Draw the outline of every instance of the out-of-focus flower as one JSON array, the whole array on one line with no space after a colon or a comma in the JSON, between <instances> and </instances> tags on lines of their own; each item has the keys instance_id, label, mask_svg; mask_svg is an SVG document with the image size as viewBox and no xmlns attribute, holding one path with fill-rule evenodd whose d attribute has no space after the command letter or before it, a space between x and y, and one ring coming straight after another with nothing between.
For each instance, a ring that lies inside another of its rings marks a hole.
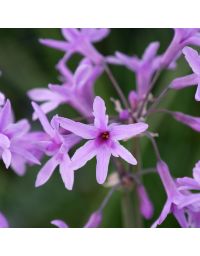
<instances>
[{"instance_id":1,"label":"out-of-focus flower","mask_svg":"<svg viewBox=\"0 0 200 256\"><path fill-rule=\"evenodd\" d=\"M198 52L193 49L189 47L185 47L183 50L183 52L187 61L189 64L194 73L193 74L182 77L177 78L173 80L171 84L171 88L179 90L180 89L190 86L196 85L198 84L195 96L196 101L200 101L200 57L198 54Z\"/></svg>"},{"instance_id":2,"label":"out-of-focus flower","mask_svg":"<svg viewBox=\"0 0 200 256\"><path fill-rule=\"evenodd\" d=\"M101 75L103 70L100 66L95 66L87 59L81 61L73 76L73 74L68 69L68 76L63 77L64 81L64 85L56 85L50 84L48 89L41 88L33 89L28 92L29 97L33 100L39 102L45 102L40 105L43 112L47 113L57 108L61 104L69 104L79 112L87 118L92 112L92 106L94 98L94 93L93 89L96 79ZM67 67L64 68L67 69Z\"/></svg>"},{"instance_id":3,"label":"out-of-focus flower","mask_svg":"<svg viewBox=\"0 0 200 256\"><path fill-rule=\"evenodd\" d=\"M163 55L160 63L162 68L166 68L171 64L177 60L181 54L181 51L185 46L190 45L195 45L199 46L200 44L200 35L199 31L200 29L194 28L195 29L187 28L176 28L174 31L174 36L169 46Z\"/></svg>"},{"instance_id":4,"label":"out-of-focus flower","mask_svg":"<svg viewBox=\"0 0 200 256\"><path fill-rule=\"evenodd\" d=\"M119 52L116 52L115 57L107 57L107 62L113 64L126 66L127 68L136 73L137 85L137 95L140 100L144 98L151 84L152 77L157 69L159 69L160 62L160 58L161 57L157 56L157 51L159 47L159 43L158 42L154 42L150 44L149 45L145 51L141 59L135 56L131 57Z\"/></svg>"},{"instance_id":5,"label":"out-of-focus flower","mask_svg":"<svg viewBox=\"0 0 200 256\"><path fill-rule=\"evenodd\" d=\"M30 164L40 164L39 159L41 156L41 152L36 144L37 140L35 141L30 141L33 134L29 132L30 126L26 119L21 120L15 123L14 121L14 117L10 102L8 99L5 104L0 111L0 155L7 169L9 166L19 175L23 175L26 169L25 167L27 163ZM35 133L35 139L43 135L39 133Z\"/></svg>"},{"instance_id":6,"label":"out-of-focus flower","mask_svg":"<svg viewBox=\"0 0 200 256\"><path fill-rule=\"evenodd\" d=\"M71 161L69 157L68 152L74 145L80 141L80 139L78 136L71 134L61 134L59 127L54 117L50 124L44 113L36 103L31 103L34 109L36 114L39 119L42 126L47 135L47 140L43 141L40 141L40 145L43 149L46 154L51 157L45 164L39 172L36 181L35 186L38 187L42 185L47 182L53 173L57 166L59 166L59 170L63 181L66 188L70 190L72 189L74 181L74 172L69 166Z\"/></svg>"},{"instance_id":7,"label":"out-of-focus flower","mask_svg":"<svg viewBox=\"0 0 200 256\"><path fill-rule=\"evenodd\" d=\"M97 228L101 225L102 219L102 213L99 211L92 213L89 219L85 225L84 224L84 228ZM57 220L50 221L52 222L50 223L60 228L67 228L69 227L64 221L60 220L57 219Z\"/></svg>"},{"instance_id":8,"label":"out-of-focus flower","mask_svg":"<svg viewBox=\"0 0 200 256\"><path fill-rule=\"evenodd\" d=\"M67 57L68 58L75 53L78 53L90 59L93 63L98 64L102 63L103 57L94 47L92 44L100 41L106 37L109 33L109 29L104 28L98 29L93 29L85 28L81 29L69 28L62 28L61 31L63 36L66 41L62 41L51 39L40 39L40 41L43 45L60 50L65 52Z\"/></svg>"},{"instance_id":9,"label":"out-of-focus flower","mask_svg":"<svg viewBox=\"0 0 200 256\"><path fill-rule=\"evenodd\" d=\"M72 163L73 169L77 170L86 164L91 159L96 156L97 160L96 175L98 183L100 184L104 183L107 176L108 168L109 163L111 155L122 158L129 163L133 165L137 164L136 160L128 150L121 145L118 141L127 139L137 135L145 131L148 127L148 125L144 123L139 123L127 125L120 125L114 124L108 125L108 117L106 114L106 108L103 99L97 96L94 101L93 108L94 121L94 125L88 125L77 122L71 120L66 118L58 117L57 119L60 125L65 129L89 141L76 151L72 158Z\"/></svg>"},{"instance_id":10,"label":"out-of-focus flower","mask_svg":"<svg viewBox=\"0 0 200 256\"><path fill-rule=\"evenodd\" d=\"M9 228L9 224L7 220L4 215L0 212L0 228Z\"/></svg>"},{"instance_id":11,"label":"out-of-focus flower","mask_svg":"<svg viewBox=\"0 0 200 256\"><path fill-rule=\"evenodd\" d=\"M141 214L145 217L143 218L150 219L152 217L153 213L153 207L152 202L151 202L144 186L143 185L139 185L137 189L139 197L139 202L140 210Z\"/></svg>"}]
</instances>

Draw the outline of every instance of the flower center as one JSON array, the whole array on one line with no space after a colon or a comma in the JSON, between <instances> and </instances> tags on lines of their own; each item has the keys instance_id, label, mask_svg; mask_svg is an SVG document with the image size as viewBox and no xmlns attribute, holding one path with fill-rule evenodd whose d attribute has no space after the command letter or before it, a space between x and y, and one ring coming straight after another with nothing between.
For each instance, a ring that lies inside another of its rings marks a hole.
<instances>
[{"instance_id":1,"label":"flower center","mask_svg":"<svg viewBox=\"0 0 200 256\"><path fill-rule=\"evenodd\" d=\"M105 132L104 132L100 134L100 138L104 140L108 140L110 136L109 132L107 131Z\"/></svg>"}]
</instances>

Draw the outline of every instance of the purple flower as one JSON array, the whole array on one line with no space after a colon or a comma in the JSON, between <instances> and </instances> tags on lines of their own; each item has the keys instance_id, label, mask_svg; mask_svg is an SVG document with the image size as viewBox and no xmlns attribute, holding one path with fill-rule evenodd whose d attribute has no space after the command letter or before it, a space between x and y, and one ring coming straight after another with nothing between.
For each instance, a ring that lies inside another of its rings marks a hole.
<instances>
[{"instance_id":1,"label":"purple flower","mask_svg":"<svg viewBox=\"0 0 200 256\"><path fill-rule=\"evenodd\" d=\"M59 127L54 117L50 124L48 120L43 112L40 108L36 103L32 103L32 105L38 118L39 118L41 124L44 130L47 135L47 139L43 141L40 141L40 145L48 156L52 156L45 164L39 172L36 181L35 186L38 187L42 185L47 182L53 173L57 166L59 166L59 170L63 181L66 188L70 190L72 189L74 181L74 172L69 166L71 161L68 154L69 149L81 140L78 136L71 134L61 134Z\"/></svg>"},{"instance_id":2,"label":"purple flower","mask_svg":"<svg viewBox=\"0 0 200 256\"><path fill-rule=\"evenodd\" d=\"M39 88L37 89L33 89L28 92L29 97L33 100L39 102L45 102L41 104L41 108L44 113L48 113L53 110L57 108L60 104L66 104L66 103L70 105L83 115L88 117L92 111L92 106L94 98L94 94L93 89L96 79L101 75L103 70L100 66L95 66L87 59L81 61L73 76L66 66L64 70L68 70L68 76L63 77L64 79L64 85L56 85L50 84L48 89ZM66 72L62 70L63 73L67 73Z\"/></svg>"},{"instance_id":3,"label":"purple flower","mask_svg":"<svg viewBox=\"0 0 200 256\"><path fill-rule=\"evenodd\" d=\"M144 217L144 218L149 219L152 217L153 213L153 206L149 198L144 186L143 185L139 185L137 189L140 201L139 205L140 207L140 211Z\"/></svg>"},{"instance_id":4,"label":"purple flower","mask_svg":"<svg viewBox=\"0 0 200 256\"><path fill-rule=\"evenodd\" d=\"M185 46L190 45L200 45L200 34L198 33L199 29L193 28L195 29L185 28L177 28L173 31L175 31L173 39L169 46L163 55L161 61L161 66L162 68L167 67L172 63L181 55L181 51Z\"/></svg>"},{"instance_id":5,"label":"purple flower","mask_svg":"<svg viewBox=\"0 0 200 256\"><path fill-rule=\"evenodd\" d=\"M173 214L177 220L181 227L188 227L187 219L186 218L185 214L185 210L183 207L179 207L181 202L187 202L187 197L179 191L175 182L171 176L169 169L167 165L164 161L160 160L157 164L157 168L158 172L167 194L167 200L159 217L154 223L151 227L156 227L156 226L161 224L166 218L169 213L173 213Z\"/></svg>"},{"instance_id":6,"label":"purple flower","mask_svg":"<svg viewBox=\"0 0 200 256\"><path fill-rule=\"evenodd\" d=\"M178 78L174 79L171 84L171 88L179 90L180 89L190 86L196 85L198 84L197 90L195 95L195 99L198 101L200 101L200 57L198 54L198 52L193 49L189 47L185 47L183 50L183 52L187 61L189 64L194 73L193 74Z\"/></svg>"},{"instance_id":7,"label":"purple flower","mask_svg":"<svg viewBox=\"0 0 200 256\"><path fill-rule=\"evenodd\" d=\"M30 127L28 121L24 119L19 121L15 123L14 121L14 117L10 102L8 99L5 104L0 111L0 155L7 169L10 165L11 167L18 175L23 175L26 169L25 167L27 163L30 164L40 164L39 160L41 156L41 152L38 148L36 144L37 140L37 137L42 136L40 133L34 135L35 141L29 140L33 137L33 133L29 133Z\"/></svg>"},{"instance_id":8,"label":"purple flower","mask_svg":"<svg viewBox=\"0 0 200 256\"><path fill-rule=\"evenodd\" d=\"M96 171L97 182L100 184L104 183L107 176L108 168L109 163L111 155L122 158L129 163L133 165L137 164L136 160L128 150L121 145L118 141L127 139L137 135L145 131L148 127L148 125L144 123L139 123L127 125L108 124L108 117L106 114L106 108L103 99L97 96L94 101L93 108L94 121L94 125L88 125L77 122L71 120L66 118L58 117L58 121L63 128L89 141L76 151L72 158L72 165L74 170L78 169L85 165L91 159L96 156L97 160L97 164Z\"/></svg>"},{"instance_id":9,"label":"purple flower","mask_svg":"<svg viewBox=\"0 0 200 256\"><path fill-rule=\"evenodd\" d=\"M102 62L103 58L103 56L96 50L92 44L100 41L106 37L109 33L109 29L104 28L100 29L93 29L85 28L81 29L69 28L65 28L61 29L62 34L66 41L62 41L51 39L40 39L40 42L45 45L65 52L68 59L71 55L75 53L79 53L93 61L96 65Z\"/></svg>"},{"instance_id":10,"label":"purple flower","mask_svg":"<svg viewBox=\"0 0 200 256\"><path fill-rule=\"evenodd\" d=\"M123 65L125 66L132 71L136 72L137 88L137 94L139 99L143 99L145 96L150 86L152 77L156 70L159 69L160 57L157 56L157 51L159 47L159 43L157 42L153 42L148 46L143 55L141 59L135 56L130 57L122 53L118 52L116 52L116 56L114 57L107 57L107 61L112 64Z\"/></svg>"},{"instance_id":11,"label":"purple flower","mask_svg":"<svg viewBox=\"0 0 200 256\"><path fill-rule=\"evenodd\" d=\"M7 220L4 215L0 212L0 228L9 228L9 224Z\"/></svg>"},{"instance_id":12,"label":"purple flower","mask_svg":"<svg viewBox=\"0 0 200 256\"><path fill-rule=\"evenodd\" d=\"M100 225L102 221L102 216L101 212L97 211L92 214L91 215L89 219L85 225L84 224L84 228L98 228ZM69 227L64 221L60 220L57 219L57 220L50 221L52 222L50 223L60 228L67 228Z\"/></svg>"}]
</instances>

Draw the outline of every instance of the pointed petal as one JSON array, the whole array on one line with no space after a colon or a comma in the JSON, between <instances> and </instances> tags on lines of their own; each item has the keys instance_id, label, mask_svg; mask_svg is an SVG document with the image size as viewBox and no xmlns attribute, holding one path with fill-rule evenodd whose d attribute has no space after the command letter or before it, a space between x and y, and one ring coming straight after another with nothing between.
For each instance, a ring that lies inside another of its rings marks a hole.
<instances>
[{"instance_id":1,"label":"pointed petal","mask_svg":"<svg viewBox=\"0 0 200 256\"><path fill-rule=\"evenodd\" d=\"M115 156L119 156L127 162L133 165L136 165L137 163L137 161L131 153L125 148L121 145L120 144L119 142L115 142L113 145L112 150L112 155Z\"/></svg>"},{"instance_id":2,"label":"pointed petal","mask_svg":"<svg viewBox=\"0 0 200 256\"><path fill-rule=\"evenodd\" d=\"M140 134L148 129L148 125L145 123L135 123L137 124L123 125L117 125L112 127L111 132L112 139L117 140L122 140L127 139Z\"/></svg>"},{"instance_id":3,"label":"pointed petal","mask_svg":"<svg viewBox=\"0 0 200 256\"><path fill-rule=\"evenodd\" d=\"M26 134L30 129L30 125L28 121L29 120L23 119L13 124L8 125L6 129L5 128L5 133L10 137L12 138L14 135L15 139L16 137L20 137Z\"/></svg>"},{"instance_id":4,"label":"pointed petal","mask_svg":"<svg viewBox=\"0 0 200 256\"><path fill-rule=\"evenodd\" d=\"M200 83L198 83L197 89L195 95L195 99L196 101L200 101Z\"/></svg>"},{"instance_id":5,"label":"pointed petal","mask_svg":"<svg viewBox=\"0 0 200 256\"><path fill-rule=\"evenodd\" d=\"M69 131L85 139L94 139L97 135L97 130L94 126L88 125L78 122L76 122L67 118L57 117L57 119L61 127L62 127L68 131Z\"/></svg>"},{"instance_id":6,"label":"pointed petal","mask_svg":"<svg viewBox=\"0 0 200 256\"><path fill-rule=\"evenodd\" d=\"M32 102L32 105L38 118L39 118L41 124L45 132L51 137L55 136L54 135L54 131L49 122L47 118L43 112L40 108L36 103Z\"/></svg>"},{"instance_id":7,"label":"pointed petal","mask_svg":"<svg viewBox=\"0 0 200 256\"><path fill-rule=\"evenodd\" d=\"M170 86L173 89L180 90L178 89L183 89L183 88L191 86L196 85L199 83L200 79L200 77L199 76L195 74L190 74L192 75L189 75L182 77L177 78L173 80Z\"/></svg>"},{"instance_id":8,"label":"pointed petal","mask_svg":"<svg viewBox=\"0 0 200 256\"><path fill-rule=\"evenodd\" d=\"M56 220L52 220L51 223L53 225L54 225L59 228L68 228L69 227L64 221L57 219Z\"/></svg>"},{"instance_id":9,"label":"pointed petal","mask_svg":"<svg viewBox=\"0 0 200 256\"><path fill-rule=\"evenodd\" d=\"M12 156L11 167L17 175L22 176L24 175L26 171L26 167L25 162L26 160L22 157L13 153Z\"/></svg>"},{"instance_id":10,"label":"pointed petal","mask_svg":"<svg viewBox=\"0 0 200 256\"><path fill-rule=\"evenodd\" d=\"M182 200L182 201L179 202L178 206L179 208L183 208L190 205L197 203L200 203L200 193L195 193L197 194L188 195L190 196L184 196Z\"/></svg>"},{"instance_id":11,"label":"pointed petal","mask_svg":"<svg viewBox=\"0 0 200 256\"><path fill-rule=\"evenodd\" d=\"M159 42L153 42L149 44L144 53L142 58L145 62L149 62L153 60L152 59L156 56L156 54L160 45Z\"/></svg>"},{"instance_id":12,"label":"pointed petal","mask_svg":"<svg viewBox=\"0 0 200 256\"><path fill-rule=\"evenodd\" d=\"M195 73L199 75L200 75L200 55L199 57L198 52L190 47L185 47L183 50L183 54L184 54L186 59L193 71Z\"/></svg>"},{"instance_id":13,"label":"pointed petal","mask_svg":"<svg viewBox=\"0 0 200 256\"><path fill-rule=\"evenodd\" d=\"M10 142L9 138L5 135L4 134L0 134L0 146L2 149L6 149L10 147Z\"/></svg>"},{"instance_id":14,"label":"pointed petal","mask_svg":"<svg viewBox=\"0 0 200 256\"><path fill-rule=\"evenodd\" d=\"M34 101L38 101L38 102L50 100L54 100L55 98L55 93L49 90L50 89L36 88L38 89L33 89L28 91L28 94L29 98L33 100Z\"/></svg>"},{"instance_id":15,"label":"pointed petal","mask_svg":"<svg viewBox=\"0 0 200 256\"><path fill-rule=\"evenodd\" d=\"M5 149L2 154L2 158L5 165L7 169L8 169L11 163L11 160L12 156L10 150L6 149Z\"/></svg>"},{"instance_id":16,"label":"pointed petal","mask_svg":"<svg viewBox=\"0 0 200 256\"><path fill-rule=\"evenodd\" d=\"M53 157L49 159L39 172L37 176L37 177L36 181L35 186L38 187L46 183L50 178L55 169L58 165L58 163L55 159L55 157Z\"/></svg>"},{"instance_id":17,"label":"pointed petal","mask_svg":"<svg viewBox=\"0 0 200 256\"><path fill-rule=\"evenodd\" d=\"M40 39L39 42L44 45L48 47L49 47L59 50L64 51L64 52L68 50L68 43L64 41L55 40L51 39Z\"/></svg>"},{"instance_id":18,"label":"pointed petal","mask_svg":"<svg viewBox=\"0 0 200 256\"><path fill-rule=\"evenodd\" d=\"M87 82L91 76L92 74L93 69L91 65L87 64L81 63L78 67L74 75L74 82L77 89L81 89L82 88L83 90L83 87Z\"/></svg>"},{"instance_id":19,"label":"pointed petal","mask_svg":"<svg viewBox=\"0 0 200 256\"><path fill-rule=\"evenodd\" d=\"M80 34L80 31L78 29L74 28L62 28L61 31L65 39L72 42L73 41L75 41Z\"/></svg>"},{"instance_id":20,"label":"pointed petal","mask_svg":"<svg viewBox=\"0 0 200 256\"><path fill-rule=\"evenodd\" d=\"M193 169L193 176L196 182L198 182L198 183L200 187L200 161L198 161L195 165L195 167Z\"/></svg>"},{"instance_id":21,"label":"pointed petal","mask_svg":"<svg viewBox=\"0 0 200 256\"><path fill-rule=\"evenodd\" d=\"M93 105L93 114L95 118L94 123L97 128L105 129L107 128L108 120L108 115L106 115L106 108L104 100L101 97L97 96L96 95Z\"/></svg>"},{"instance_id":22,"label":"pointed petal","mask_svg":"<svg viewBox=\"0 0 200 256\"><path fill-rule=\"evenodd\" d=\"M170 213L171 207L171 201L167 200L167 201L164 206L162 211L159 217L153 224L153 225L150 227L155 228L159 225L162 224L162 223L166 218L169 213Z\"/></svg>"},{"instance_id":23,"label":"pointed petal","mask_svg":"<svg viewBox=\"0 0 200 256\"><path fill-rule=\"evenodd\" d=\"M72 161L72 167L75 171L83 166L96 155L97 151L96 149L95 142L92 140L87 142L84 145L77 150L76 151L71 159Z\"/></svg>"},{"instance_id":24,"label":"pointed petal","mask_svg":"<svg viewBox=\"0 0 200 256\"><path fill-rule=\"evenodd\" d=\"M84 228L98 228L100 225L102 221L102 216L101 212L95 212L92 214L91 215L88 221L84 226Z\"/></svg>"},{"instance_id":25,"label":"pointed petal","mask_svg":"<svg viewBox=\"0 0 200 256\"><path fill-rule=\"evenodd\" d=\"M182 228L188 228L188 224L185 214L184 209L178 209L176 205L172 205L172 212L179 224Z\"/></svg>"},{"instance_id":26,"label":"pointed petal","mask_svg":"<svg viewBox=\"0 0 200 256\"><path fill-rule=\"evenodd\" d=\"M0 228L9 228L9 224L7 220L4 215L0 212Z\"/></svg>"},{"instance_id":27,"label":"pointed petal","mask_svg":"<svg viewBox=\"0 0 200 256\"><path fill-rule=\"evenodd\" d=\"M180 178L176 179L178 185L178 189L181 190L200 190L200 185L195 179L187 177L182 177L184 178Z\"/></svg>"},{"instance_id":28,"label":"pointed petal","mask_svg":"<svg viewBox=\"0 0 200 256\"><path fill-rule=\"evenodd\" d=\"M188 115L185 114L180 112L172 112L172 116L178 121L190 127L194 130L198 132L200 132L200 119L199 117L195 117Z\"/></svg>"},{"instance_id":29,"label":"pointed petal","mask_svg":"<svg viewBox=\"0 0 200 256\"><path fill-rule=\"evenodd\" d=\"M13 122L13 115L11 105L9 100L7 100L5 104L2 108L1 110L0 108L0 131L1 131L6 128L9 124Z\"/></svg>"},{"instance_id":30,"label":"pointed petal","mask_svg":"<svg viewBox=\"0 0 200 256\"><path fill-rule=\"evenodd\" d=\"M63 181L66 188L66 189L71 190L72 190L74 182L74 173L73 169L69 166L70 162L71 162L69 157L66 153L65 155L62 162L61 161L59 170Z\"/></svg>"},{"instance_id":31,"label":"pointed petal","mask_svg":"<svg viewBox=\"0 0 200 256\"><path fill-rule=\"evenodd\" d=\"M99 184L103 184L105 181L107 176L109 163L111 155L111 151L105 147L101 147L97 152L96 158L97 160L96 173L96 177L97 181Z\"/></svg>"}]
</instances>

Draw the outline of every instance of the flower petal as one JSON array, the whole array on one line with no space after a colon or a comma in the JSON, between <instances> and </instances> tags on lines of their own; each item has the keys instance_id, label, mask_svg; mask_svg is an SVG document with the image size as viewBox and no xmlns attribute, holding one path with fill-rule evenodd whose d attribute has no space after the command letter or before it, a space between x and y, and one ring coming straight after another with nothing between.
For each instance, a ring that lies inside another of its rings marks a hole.
<instances>
[{"instance_id":1,"label":"flower petal","mask_svg":"<svg viewBox=\"0 0 200 256\"><path fill-rule=\"evenodd\" d=\"M35 181L35 186L38 187L46 183L50 178L55 169L58 165L58 163L55 159L55 157L53 157L49 159L39 172L37 176L36 183Z\"/></svg>"},{"instance_id":2,"label":"flower petal","mask_svg":"<svg viewBox=\"0 0 200 256\"><path fill-rule=\"evenodd\" d=\"M9 228L9 224L7 220L4 215L0 212L0 228Z\"/></svg>"},{"instance_id":3,"label":"flower petal","mask_svg":"<svg viewBox=\"0 0 200 256\"><path fill-rule=\"evenodd\" d=\"M105 147L101 147L97 152L96 158L97 160L96 173L96 177L97 181L99 184L103 184L105 181L107 176L109 163L111 155L111 151Z\"/></svg>"},{"instance_id":4,"label":"flower petal","mask_svg":"<svg viewBox=\"0 0 200 256\"><path fill-rule=\"evenodd\" d=\"M182 228L188 228L188 224L185 214L184 209L178 209L176 205L172 205L172 212L179 224Z\"/></svg>"},{"instance_id":5,"label":"flower petal","mask_svg":"<svg viewBox=\"0 0 200 256\"><path fill-rule=\"evenodd\" d=\"M5 149L2 154L2 158L5 165L7 169L8 169L11 163L11 159L12 157L11 153L9 149Z\"/></svg>"},{"instance_id":6,"label":"flower petal","mask_svg":"<svg viewBox=\"0 0 200 256\"><path fill-rule=\"evenodd\" d=\"M172 116L178 121L190 127L194 130L198 132L200 132L200 119L199 117L195 117L188 115L185 114L180 112L172 112Z\"/></svg>"},{"instance_id":7,"label":"flower petal","mask_svg":"<svg viewBox=\"0 0 200 256\"><path fill-rule=\"evenodd\" d=\"M53 220L52 219L51 224L54 225L59 228L68 228L69 227L63 220L55 219L57 220Z\"/></svg>"},{"instance_id":8,"label":"flower petal","mask_svg":"<svg viewBox=\"0 0 200 256\"><path fill-rule=\"evenodd\" d=\"M106 129L107 129L108 119L108 115L106 115L106 108L104 100L101 97L97 96L96 95L93 105L93 114L95 118L94 123L94 124L97 128Z\"/></svg>"},{"instance_id":9,"label":"flower petal","mask_svg":"<svg viewBox=\"0 0 200 256\"><path fill-rule=\"evenodd\" d=\"M70 160L69 156L66 154L65 154L61 163L60 162L60 166L59 170L63 181L66 188L66 189L71 190L72 190L74 181L74 171L69 165L71 161Z\"/></svg>"},{"instance_id":10,"label":"flower petal","mask_svg":"<svg viewBox=\"0 0 200 256\"><path fill-rule=\"evenodd\" d=\"M124 125L120 125L112 126L111 133L112 139L117 140L122 140L130 138L139 134L143 132L148 129L148 125L145 123L135 123L137 124Z\"/></svg>"},{"instance_id":11,"label":"flower petal","mask_svg":"<svg viewBox=\"0 0 200 256\"><path fill-rule=\"evenodd\" d=\"M100 226L102 220L102 216L101 212L95 212L92 214L91 215L88 221L84 226L84 228L96 228Z\"/></svg>"},{"instance_id":12,"label":"flower petal","mask_svg":"<svg viewBox=\"0 0 200 256\"><path fill-rule=\"evenodd\" d=\"M84 145L77 150L76 151L71 159L72 161L72 167L75 171L83 166L96 155L97 151L96 150L95 142L92 140L87 142Z\"/></svg>"},{"instance_id":13,"label":"flower petal","mask_svg":"<svg viewBox=\"0 0 200 256\"><path fill-rule=\"evenodd\" d=\"M195 167L193 169L193 176L196 182L198 182L198 183L200 187L200 161L198 161L195 165Z\"/></svg>"},{"instance_id":14,"label":"flower petal","mask_svg":"<svg viewBox=\"0 0 200 256\"><path fill-rule=\"evenodd\" d=\"M94 139L97 135L97 129L93 126L85 124L78 122L76 122L67 118L57 117L57 119L61 127L62 127L68 131L69 131L85 139Z\"/></svg>"},{"instance_id":15,"label":"flower petal","mask_svg":"<svg viewBox=\"0 0 200 256\"><path fill-rule=\"evenodd\" d=\"M200 80L200 77L199 76L195 74L190 74L192 75L189 75L182 77L177 78L173 80L170 86L172 89L176 89L177 90L182 89L186 87L192 86L198 84Z\"/></svg>"},{"instance_id":16,"label":"flower petal","mask_svg":"<svg viewBox=\"0 0 200 256\"><path fill-rule=\"evenodd\" d=\"M143 185L139 185L137 189L139 197L140 211L142 214L146 219L150 219L152 217L153 213L153 206L151 202L144 186Z\"/></svg>"},{"instance_id":17,"label":"flower petal","mask_svg":"<svg viewBox=\"0 0 200 256\"><path fill-rule=\"evenodd\" d=\"M115 142L113 145L112 150L112 155L115 156L119 156L127 162L133 165L136 165L137 163L137 161L131 153L125 148L121 145L120 144L119 142Z\"/></svg>"},{"instance_id":18,"label":"flower petal","mask_svg":"<svg viewBox=\"0 0 200 256\"><path fill-rule=\"evenodd\" d=\"M155 228L159 225L162 224L162 223L166 218L169 213L170 213L171 209L171 201L169 200L168 199L164 206L162 211L159 217L153 224L153 225L150 227Z\"/></svg>"},{"instance_id":19,"label":"flower petal","mask_svg":"<svg viewBox=\"0 0 200 256\"><path fill-rule=\"evenodd\" d=\"M48 47L54 48L58 50L64 51L64 52L68 50L68 43L64 41L55 40L51 39L40 39L39 42L44 45Z\"/></svg>"},{"instance_id":20,"label":"flower petal","mask_svg":"<svg viewBox=\"0 0 200 256\"><path fill-rule=\"evenodd\" d=\"M13 115L11 105L9 100L7 100L5 104L0 110L0 131L3 131L9 124L13 122Z\"/></svg>"},{"instance_id":21,"label":"flower petal","mask_svg":"<svg viewBox=\"0 0 200 256\"><path fill-rule=\"evenodd\" d=\"M197 89L195 95L195 99L196 101L200 101L200 83L198 83Z\"/></svg>"},{"instance_id":22,"label":"flower petal","mask_svg":"<svg viewBox=\"0 0 200 256\"><path fill-rule=\"evenodd\" d=\"M200 55L199 57L198 52L190 47L185 47L183 50L183 54L184 54L186 59L193 71L195 73L199 75L200 75Z\"/></svg>"}]
</instances>

